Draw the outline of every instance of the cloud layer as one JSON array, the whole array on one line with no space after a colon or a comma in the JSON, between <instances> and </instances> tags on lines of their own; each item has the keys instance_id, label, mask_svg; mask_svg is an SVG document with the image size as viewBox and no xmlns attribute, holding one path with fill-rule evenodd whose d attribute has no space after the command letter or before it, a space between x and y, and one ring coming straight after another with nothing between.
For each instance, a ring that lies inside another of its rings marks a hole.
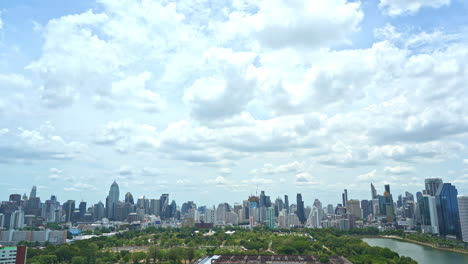
<instances>
[{"instance_id":1,"label":"cloud layer","mask_svg":"<svg viewBox=\"0 0 468 264\"><path fill-rule=\"evenodd\" d=\"M228 201L237 201L261 188L277 195L302 191L312 198L322 198L333 202L339 200L341 189L348 188L358 198L368 198L368 182L394 184L397 191L422 189L424 177L442 177L454 182L466 182L466 170L463 160L467 160L468 108L463 99L468 97L468 43L460 26L442 28L435 24L419 25L415 21L423 10L445 8L457 13L450 0L414 1L381 0L375 7L379 14L365 3L344 0L316 1L282 0L230 1L226 2L200 1L100 0L84 10L52 16L29 27L31 44L15 39L8 27L19 23L3 19L6 9L0 15L0 46L19 56L17 61L3 60L0 65L0 167L10 176L21 178L20 186L27 188L34 183L60 190L59 195L71 196L88 191L90 200L102 200L110 183L116 179L125 191L151 196L169 192L181 199L218 203L213 197L226 196ZM2 194L9 192L7 185L1 185ZM460 186L460 193L467 192L466 187Z\"/></svg>"}]
</instances>

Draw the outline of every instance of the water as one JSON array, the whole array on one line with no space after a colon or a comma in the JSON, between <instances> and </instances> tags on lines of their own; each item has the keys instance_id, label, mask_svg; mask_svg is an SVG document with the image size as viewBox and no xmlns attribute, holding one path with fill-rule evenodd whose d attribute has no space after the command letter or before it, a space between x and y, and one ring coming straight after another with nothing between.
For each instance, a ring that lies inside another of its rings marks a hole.
<instances>
[{"instance_id":1,"label":"water","mask_svg":"<svg viewBox=\"0 0 468 264\"><path fill-rule=\"evenodd\" d=\"M429 247L393 239L377 238L365 238L361 239L371 246L376 246L389 248L391 250L398 253L400 255L410 257L415 260L420 264L468 264L468 254L464 254L436 249Z\"/></svg>"}]
</instances>

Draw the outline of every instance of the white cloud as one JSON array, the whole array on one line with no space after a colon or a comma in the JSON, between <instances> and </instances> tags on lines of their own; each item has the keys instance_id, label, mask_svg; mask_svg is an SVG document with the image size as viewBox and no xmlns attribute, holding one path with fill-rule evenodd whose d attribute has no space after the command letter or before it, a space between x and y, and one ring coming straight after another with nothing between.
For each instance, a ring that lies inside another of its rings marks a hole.
<instances>
[{"instance_id":1,"label":"white cloud","mask_svg":"<svg viewBox=\"0 0 468 264\"><path fill-rule=\"evenodd\" d=\"M295 183L298 187L299 186L316 185L319 184L318 180L308 172L303 172L295 175Z\"/></svg>"},{"instance_id":2,"label":"white cloud","mask_svg":"<svg viewBox=\"0 0 468 264\"><path fill-rule=\"evenodd\" d=\"M292 173L296 172L303 171L305 170L305 166L304 164L297 161L293 161L293 162L286 164L275 166L272 164L264 164L262 168L260 169L255 169L250 172L252 174L259 174L257 173L266 174L277 174Z\"/></svg>"},{"instance_id":3,"label":"white cloud","mask_svg":"<svg viewBox=\"0 0 468 264\"><path fill-rule=\"evenodd\" d=\"M145 72L132 76L128 76L124 79L112 83L111 91L110 94L96 95L94 99L98 105L105 106L116 107L129 106L143 111L154 112L160 112L166 108L166 102L160 95L149 88L149 83L153 77L150 72Z\"/></svg>"},{"instance_id":4,"label":"white cloud","mask_svg":"<svg viewBox=\"0 0 468 264\"><path fill-rule=\"evenodd\" d=\"M271 0L267 1L258 1L258 12L251 14L244 11L230 13L229 21L221 26L220 34L227 32L232 36L239 35L245 37L252 37L258 41L261 45L267 48L278 48L293 47L306 49L339 44L348 42L348 37L359 29L359 25L364 15L360 7L360 2L350 2L346 0L312 1L290 0ZM335 14L333 17L328 14Z\"/></svg>"},{"instance_id":5,"label":"white cloud","mask_svg":"<svg viewBox=\"0 0 468 264\"><path fill-rule=\"evenodd\" d=\"M0 73L0 90L12 89L14 92L18 92L19 89L29 88L32 86L32 82L28 79L21 75L17 74L4 74Z\"/></svg>"},{"instance_id":6,"label":"white cloud","mask_svg":"<svg viewBox=\"0 0 468 264\"><path fill-rule=\"evenodd\" d=\"M231 117L242 112L253 97L256 85L256 81L252 75L252 63L255 58L255 53L239 52L234 52L229 49L212 49L207 51L200 66L200 68L207 72L207 76L196 79L190 87L185 91L183 100L190 108L192 116L197 119L202 120L222 119Z\"/></svg>"},{"instance_id":7,"label":"white cloud","mask_svg":"<svg viewBox=\"0 0 468 264\"><path fill-rule=\"evenodd\" d=\"M451 0L380 0L379 7L388 15L392 16L396 16L406 14L413 14L419 11L420 9L428 7L433 8L439 8L450 4Z\"/></svg>"},{"instance_id":8,"label":"white cloud","mask_svg":"<svg viewBox=\"0 0 468 264\"><path fill-rule=\"evenodd\" d=\"M13 131L9 131L10 136L1 138L0 141L0 163L5 162L33 162L41 160L58 160L85 159L88 154L88 150L87 145L76 141L67 141L60 136L56 135L55 128L51 123L47 122L38 128L29 130L30 129L19 128Z\"/></svg>"},{"instance_id":9,"label":"white cloud","mask_svg":"<svg viewBox=\"0 0 468 264\"><path fill-rule=\"evenodd\" d=\"M367 173L363 174L357 176L357 180L363 182L370 182L380 180L381 178L376 169L373 170Z\"/></svg>"},{"instance_id":10,"label":"white cloud","mask_svg":"<svg viewBox=\"0 0 468 264\"><path fill-rule=\"evenodd\" d=\"M398 165L396 166L390 167L386 167L384 168L384 172L391 174L405 174L410 173L415 171L415 169L414 167Z\"/></svg>"}]
</instances>

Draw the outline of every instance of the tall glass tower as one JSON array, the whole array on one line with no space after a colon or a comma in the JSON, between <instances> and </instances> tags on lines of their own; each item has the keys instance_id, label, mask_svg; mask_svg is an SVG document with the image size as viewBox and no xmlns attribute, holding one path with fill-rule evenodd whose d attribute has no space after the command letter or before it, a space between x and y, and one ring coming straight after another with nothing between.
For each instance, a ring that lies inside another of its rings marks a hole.
<instances>
[{"instance_id":1,"label":"tall glass tower","mask_svg":"<svg viewBox=\"0 0 468 264\"><path fill-rule=\"evenodd\" d=\"M425 179L425 194L432 196L435 196L440 185L444 184L443 183L442 179L438 178L429 178Z\"/></svg>"},{"instance_id":2,"label":"tall glass tower","mask_svg":"<svg viewBox=\"0 0 468 264\"><path fill-rule=\"evenodd\" d=\"M119 187L115 180L110 188L109 194L107 198L107 205L106 203L107 209L107 217L111 220L113 220L115 217L115 206L119 200Z\"/></svg>"},{"instance_id":3,"label":"tall glass tower","mask_svg":"<svg viewBox=\"0 0 468 264\"><path fill-rule=\"evenodd\" d=\"M307 219L306 219L304 207L304 201L302 200L302 196L299 192L297 195L297 215L299 219L299 221L303 224L305 224Z\"/></svg>"},{"instance_id":4,"label":"tall glass tower","mask_svg":"<svg viewBox=\"0 0 468 264\"><path fill-rule=\"evenodd\" d=\"M461 232L459 210L457 196L458 193L456 188L449 183L443 183L441 187L439 187L437 192L435 196L437 212L439 228L439 232L441 236L451 235L455 236L459 239L462 240Z\"/></svg>"}]
</instances>

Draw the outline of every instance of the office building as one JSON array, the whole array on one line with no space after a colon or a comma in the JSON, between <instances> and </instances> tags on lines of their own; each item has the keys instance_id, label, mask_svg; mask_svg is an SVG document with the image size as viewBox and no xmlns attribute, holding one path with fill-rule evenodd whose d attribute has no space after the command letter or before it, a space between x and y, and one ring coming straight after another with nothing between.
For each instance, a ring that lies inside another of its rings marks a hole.
<instances>
[{"instance_id":1,"label":"office building","mask_svg":"<svg viewBox=\"0 0 468 264\"><path fill-rule=\"evenodd\" d=\"M116 205L119 200L120 195L119 188L118 184L114 181L110 188L108 198L107 196L106 203L106 210L107 218L111 220L114 220L115 218L115 213L114 213Z\"/></svg>"},{"instance_id":2,"label":"office building","mask_svg":"<svg viewBox=\"0 0 468 264\"><path fill-rule=\"evenodd\" d=\"M23 210L20 207L20 209L16 211L11 214L10 225L10 229L20 229L24 228L25 219L25 215Z\"/></svg>"},{"instance_id":3,"label":"office building","mask_svg":"<svg viewBox=\"0 0 468 264\"><path fill-rule=\"evenodd\" d=\"M445 236L454 236L461 240L461 232L459 211L458 204L457 194L457 189L449 183L444 183L439 187L435 197L438 217L439 231L440 235Z\"/></svg>"},{"instance_id":4,"label":"office building","mask_svg":"<svg viewBox=\"0 0 468 264\"><path fill-rule=\"evenodd\" d=\"M297 216L301 224L305 224L307 219L306 218L305 214L304 201L302 200L302 196L299 192L297 195Z\"/></svg>"},{"instance_id":5,"label":"office building","mask_svg":"<svg viewBox=\"0 0 468 264\"><path fill-rule=\"evenodd\" d=\"M361 209L362 217L363 219L367 219L367 218L372 212L372 201L366 200L361 200Z\"/></svg>"},{"instance_id":6,"label":"office building","mask_svg":"<svg viewBox=\"0 0 468 264\"><path fill-rule=\"evenodd\" d=\"M342 195L342 204L345 208L346 206L346 204L348 200L348 196L347 189L344 189L344 191Z\"/></svg>"},{"instance_id":7,"label":"office building","mask_svg":"<svg viewBox=\"0 0 468 264\"><path fill-rule=\"evenodd\" d=\"M360 202L361 201L352 199L347 201L346 208L347 213L355 216L355 218L362 218L360 204Z\"/></svg>"},{"instance_id":8,"label":"office building","mask_svg":"<svg viewBox=\"0 0 468 264\"><path fill-rule=\"evenodd\" d=\"M425 179L425 187L424 194L430 195L431 196L435 196L438 189L440 185L444 184L443 183L442 179L438 178L427 178L429 179Z\"/></svg>"},{"instance_id":9,"label":"office building","mask_svg":"<svg viewBox=\"0 0 468 264\"><path fill-rule=\"evenodd\" d=\"M467 242L468 242L468 196L458 196L458 204L460 220L461 231L462 241Z\"/></svg>"},{"instance_id":10,"label":"office building","mask_svg":"<svg viewBox=\"0 0 468 264\"><path fill-rule=\"evenodd\" d=\"M372 199L377 199L377 192L375 187L371 182L371 193Z\"/></svg>"},{"instance_id":11,"label":"office building","mask_svg":"<svg viewBox=\"0 0 468 264\"><path fill-rule=\"evenodd\" d=\"M272 229L275 228L276 228L276 222L275 209L272 207L268 207L266 213L266 223L267 227Z\"/></svg>"}]
</instances>

